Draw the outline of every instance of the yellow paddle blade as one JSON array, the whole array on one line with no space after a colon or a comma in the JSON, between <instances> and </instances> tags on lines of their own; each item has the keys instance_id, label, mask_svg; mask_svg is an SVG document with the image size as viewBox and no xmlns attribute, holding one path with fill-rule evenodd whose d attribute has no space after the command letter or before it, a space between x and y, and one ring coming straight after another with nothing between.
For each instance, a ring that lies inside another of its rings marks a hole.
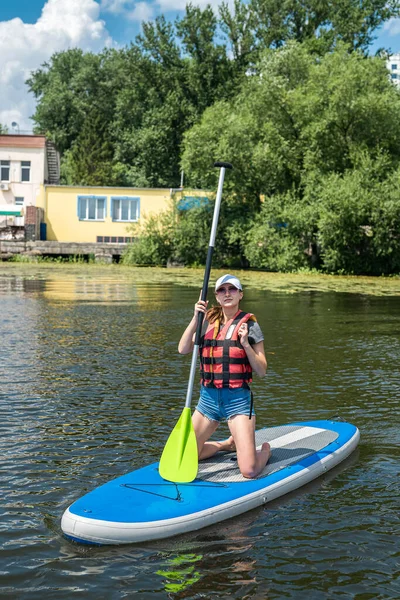
<instances>
[{"instance_id":1,"label":"yellow paddle blade","mask_svg":"<svg viewBox=\"0 0 400 600\"><path fill-rule=\"evenodd\" d=\"M191 482L195 479L198 469L198 455L197 442L192 423L190 408L185 407L175 427L171 433L165 446L159 464L159 473L166 480L179 483Z\"/></svg>"}]
</instances>

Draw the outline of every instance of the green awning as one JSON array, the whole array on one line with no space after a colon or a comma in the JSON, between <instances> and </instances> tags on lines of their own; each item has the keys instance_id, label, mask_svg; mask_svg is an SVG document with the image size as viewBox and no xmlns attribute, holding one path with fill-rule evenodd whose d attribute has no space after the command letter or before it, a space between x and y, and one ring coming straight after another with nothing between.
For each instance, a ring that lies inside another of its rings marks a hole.
<instances>
[{"instance_id":1,"label":"green awning","mask_svg":"<svg viewBox=\"0 0 400 600\"><path fill-rule=\"evenodd\" d=\"M7 205L0 205L0 216L22 216L22 209L23 207L10 204L5 204Z\"/></svg>"}]
</instances>

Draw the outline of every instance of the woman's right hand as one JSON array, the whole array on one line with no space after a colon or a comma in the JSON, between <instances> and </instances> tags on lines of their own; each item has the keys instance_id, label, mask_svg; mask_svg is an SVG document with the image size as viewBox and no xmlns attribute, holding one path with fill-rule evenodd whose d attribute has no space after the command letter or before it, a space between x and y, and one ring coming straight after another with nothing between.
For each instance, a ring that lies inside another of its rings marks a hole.
<instances>
[{"instance_id":1,"label":"woman's right hand","mask_svg":"<svg viewBox=\"0 0 400 600\"><path fill-rule=\"evenodd\" d=\"M191 321L182 335L181 339L178 346L178 350L180 354L187 354L193 350L194 345L195 333L198 322L198 315L201 313L205 314L207 310L208 301L202 301L200 293L200 297L194 308L194 315Z\"/></svg>"},{"instance_id":2,"label":"woman's right hand","mask_svg":"<svg viewBox=\"0 0 400 600\"><path fill-rule=\"evenodd\" d=\"M205 301L201 300L201 292L200 295L198 302L195 305L194 316L196 319L198 315L201 311L204 315L206 313L208 304L208 301Z\"/></svg>"}]
</instances>

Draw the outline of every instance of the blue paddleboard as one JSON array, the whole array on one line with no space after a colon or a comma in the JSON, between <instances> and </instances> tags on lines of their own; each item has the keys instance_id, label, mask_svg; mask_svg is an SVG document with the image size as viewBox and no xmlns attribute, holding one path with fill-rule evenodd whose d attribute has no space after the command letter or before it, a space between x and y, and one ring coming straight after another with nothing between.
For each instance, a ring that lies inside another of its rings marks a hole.
<instances>
[{"instance_id":1,"label":"blue paddleboard","mask_svg":"<svg viewBox=\"0 0 400 600\"><path fill-rule=\"evenodd\" d=\"M197 478L191 483L172 483L163 479L158 472L158 463L154 463L117 478L95 489L73 503L64 513L61 524L64 535L70 539L78 542L97 545L135 543L170 537L203 528L238 515L275 499L304 485L340 463L354 451L361 435L354 425L342 421L320 420L319 421L297 422L286 425L261 429L256 432L256 443L258 447L264 442L269 442L272 450L271 457L263 472L256 479L245 479L239 472L235 452L220 452L210 459L200 462Z\"/></svg>"}]
</instances>

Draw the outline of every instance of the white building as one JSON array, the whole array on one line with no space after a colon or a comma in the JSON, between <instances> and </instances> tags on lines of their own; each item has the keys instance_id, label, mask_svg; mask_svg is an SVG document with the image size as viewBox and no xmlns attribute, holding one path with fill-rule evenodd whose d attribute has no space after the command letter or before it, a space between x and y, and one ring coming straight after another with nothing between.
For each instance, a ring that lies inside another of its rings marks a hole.
<instances>
[{"instance_id":1,"label":"white building","mask_svg":"<svg viewBox=\"0 0 400 600\"><path fill-rule=\"evenodd\" d=\"M59 157L52 143L47 141L44 135L0 135L0 225L24 225L23 217L9 217L28 206L36 206L36 201L41 191L41 187L44 183L59 184Z\"/></svg>"},{"instance_id":2,"label":"white building","mask_svg":"<svg viewBox=\"0 0 400 600\"><path fill-rule=\"evenodd\" d=\"M400 53L396 53L398 54L393 54L387 61L387 66L390 73L391 80L392 80L394 84L399 85L400 85Z\"/></svg>"}]
</instances>

